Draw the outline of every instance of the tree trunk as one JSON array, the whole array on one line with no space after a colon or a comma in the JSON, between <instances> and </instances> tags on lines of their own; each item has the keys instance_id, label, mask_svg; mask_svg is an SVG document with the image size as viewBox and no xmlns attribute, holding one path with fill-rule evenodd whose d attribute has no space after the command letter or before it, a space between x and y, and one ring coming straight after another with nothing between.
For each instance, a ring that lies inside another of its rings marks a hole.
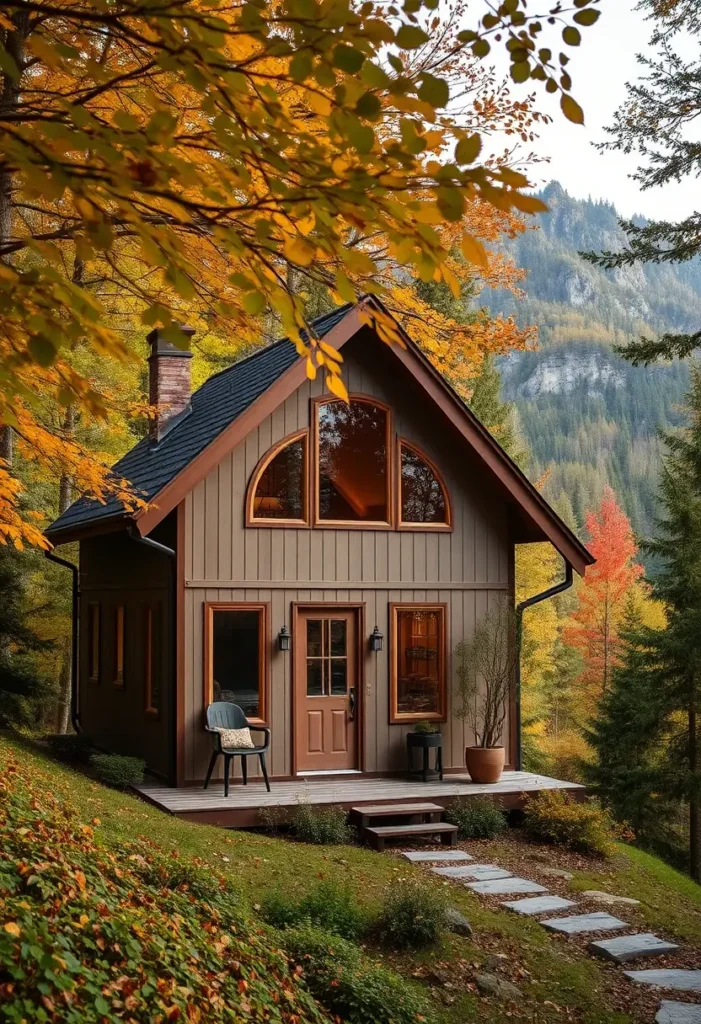
<instances>
[{"instance_id":1,"label":"tree trunk","mask_svg":"<svg viewBox=\"0 0 701 1024\"><path fill-rule=\"evenodd\" d=\"M58 701L56 727L59 734L65 734L69 731L71 696L72 658L71 641L69 636L68 646L64 651L60 666L58 684ZM70 505L72 501L73 485L73 478L65 473L61 475L59 483L59 514L63 513ZM66 437L72 437L75 430L75 408L71 405L66 410L63 426Z\"/></svg>"},{"instance_id":2,"label":"tree trunk","mask_svg":"<svg viewBox=\"0 0 701 1024\"><path fill-rule=\"evenodd\" d=\"M692 776L692 785L689 800L689 873L694 881L701 882L701 843L700 828L701 824L700 803L697 791L697 781L695 777L698 765L698 750L696 696L695 680L692 678L690 682L689 705L688 715L689 745L688 759L689 763L689 771Z\"/></svg>"}]
</instances>

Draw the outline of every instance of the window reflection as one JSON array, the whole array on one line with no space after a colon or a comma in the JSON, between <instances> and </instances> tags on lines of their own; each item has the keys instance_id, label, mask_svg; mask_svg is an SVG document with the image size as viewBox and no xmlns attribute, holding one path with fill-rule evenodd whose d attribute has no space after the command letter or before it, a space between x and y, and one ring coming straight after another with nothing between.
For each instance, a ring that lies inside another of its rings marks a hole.
<instances>
[{"instance_id":1,"label":"window reflection","mask_svg":"<svg viewBox=\"0 0 701 1024\"><path fill-rule=\"evenodd\" d=\"M259 478L253 502L253 515L255 519L305 520L306 438L301 437L287 445L272 458Z\"/></svg>"},{"instance_id":2,"label":"window reflection","mask_svg":"<svg viewBox=\"0 0 701 1024\"><path fill-rule=\"evenodd\" d=\"M432 524L447 524L447 506L444 491L433 470L414 448L401 444L401 515L403 523Z\"/></svg>"},{"instance_id":3,"label":"window reflection","mask_svg":"<svg viewBox=\"0 0 701 1024\"><path fill-rule=\"evenodd\" d=\"M443 659L441 647L443 631L443 608L425 609L397 609L396 692L396 715L436 716L441 714L443 702Z\"/></svg>"},{"instance_id":4,"label":"window reflection","mask_svg":"<svg viewBox=\"0 0 701 1024\"><path fill-rule=\"evenodd\" d=\"M349 404L341 401L326 402L318 407L319 465L319 519L323 521L364 522L388 522L389 516L387 497L388 462L387 439L387 413L385 409L366 401L352 400Z\"/></svg>"}]
</instances>

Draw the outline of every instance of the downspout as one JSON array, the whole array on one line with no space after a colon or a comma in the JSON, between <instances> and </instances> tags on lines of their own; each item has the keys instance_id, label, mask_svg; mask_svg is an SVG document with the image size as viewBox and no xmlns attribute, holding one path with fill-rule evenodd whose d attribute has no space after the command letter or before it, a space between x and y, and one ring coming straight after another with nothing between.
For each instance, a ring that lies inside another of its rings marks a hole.
<instances>
[{"instance_id":1,"label":"downspout","mask_svg":"<svg viewBox=\"0 0 701 1024\"><path fill-rule=\"evenodd\" d=\"M523 624L523 614L525 610L537 604L554 597L570 589L573 583L573 569L571 564L565 560L565 579L560 583L519 603L516 607L516 646L517 650L516 671L516 695L515 707L516 729L516 770L522 771L522 733L521 710L521 655Z\"/></svg>"},{"instance_id":2,"label":"downspout","mask_svg":"<svg viewBox=\"0 0 701 1024\"><path fill-rule=\"evenodd\" d=\"M79 571L77 566L73 563L56 555L51 551L46 550L44 555L49 560L70 570L72 574L72 617L71 640L71 689L70 712L71 722L76 733L81 732L78 696L78 640L79 606L80 593L79 586Z\"/></svg>"},{"instance_id":3,"label":"downspout","mask_svg":"<svg viewBox=\"0 0 701 1024\"><path fill-rule=\"evenodd\" d=\"M171 594L170 605L172 673L177 677L177 557L174 549L149 537L141 536L135 526L131 525L127 532L130 539L159 553L167 556L171 561ZM171 745L170 758L172 770L169 769L169 780L171 784L175 784L177 754L177 739L176 735L177 717L177 711L176 706L177 696L174 689L169 688L168 712L168 727L169 741Z\"/></svg>"}]
</instances>

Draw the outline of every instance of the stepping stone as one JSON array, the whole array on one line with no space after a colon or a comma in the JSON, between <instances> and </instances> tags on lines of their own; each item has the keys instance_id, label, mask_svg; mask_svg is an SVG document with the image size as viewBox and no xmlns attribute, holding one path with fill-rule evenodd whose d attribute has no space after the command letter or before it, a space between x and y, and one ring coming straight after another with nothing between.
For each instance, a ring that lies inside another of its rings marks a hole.
<instances>
[{"instance_id":1,"label":"stepping stone","mask_svg":"<svg viewBox=\"0 0 701 1024\"><path fill-rule=\"evenodd\" d=\"M474 860L471 856L460 850L446 850L445 852L437 851L406 851L402 852L402 856L414 863L446 862L469 861Z\"/></svg>"},{"instance_id":2,"label":"stepping stone","mask_svg":"<svg viewBox=\"0 0 701 1024\"><path fill-rule=\"evenodd\" d=\"M485 895L507 895L513 893L546 893L545 887L529 880L517 877L503 878L468 883L468 888L478 894Z\"/></svg>"},{"instance_id":3,"label":"stepping stone","mask_svg":"<svg viewBox=\"0 0 701 1024\"><path fill-rule=\"evenodd\" d=\"M650 969L638 971L628 971L624 972L627 977L635 983L682 991L701 992L701 970L667 969Z\"/></svg>"},{"instance_id":4,"label":"stepping stone","mask_svg":"<svg viewBox=\"0 0 701 1024\"><path fill-rule=\"evenodd\" d=\"M575 902L556 896L547 895L527 899L502 903L501 906L525 916L533 916L553 911L564 910L576 906Z\"/></svg>"},{"instance_id":5,"label":"stepping stone","mask_svg":"<svg viewBox=\"0 0 701 1024\"><path fill-rule=\"evenodd\" d=\"M621 904L634 905L639 905L640 901L632 898L619 896L596 890L587 890L579 893L581 897L586 898L609 905Z\"/></svg>"},{"instance_id":6,"label":"stepping stone","mask_svg":"<svg viewBox=\"0 0 701 1024\"><path fill-rule=\"evenodd\" d=\"M621 963L650 956L665 955L678 950L679 946L661 939L653 934L646 933L614 937L614 938L592 942L589 946L589 950L594 954Z\"/></svg>"},{"instance_id":7,"label":"stepping stone","mask_svg":"<svg viewBox=\"0 0 701 1024\"><path fill-rule=\"evenodd\" d=\"M432 867L432 872L442 876L460 879L484 880L505 878L512 877L510 872L495 865L463 865L451 867Z\"/></svg>"},{"instance_id":8,"label":"stepping stone","mask_svg":"<svg viewBox=\"0 0 701 1024\"><path fill-rule=\"evenodd\" d=\"M542 920L540 922L547 930L561 932L567 934L578 934L618 929L629 927L626 923L606 913L594 913Z\"/></svg>"},{"instance_id":9,"label":"stepping stone","mask_svg":"<svg viewBox=\"0 0 701 1024\"><path fill-rule=\"evenodd\" d=\"M658 1012L655 1019L656 1024L701 1024L701 1006L692 1004L673 1001L662 1001Z\"/></svg>"}]
</instances>

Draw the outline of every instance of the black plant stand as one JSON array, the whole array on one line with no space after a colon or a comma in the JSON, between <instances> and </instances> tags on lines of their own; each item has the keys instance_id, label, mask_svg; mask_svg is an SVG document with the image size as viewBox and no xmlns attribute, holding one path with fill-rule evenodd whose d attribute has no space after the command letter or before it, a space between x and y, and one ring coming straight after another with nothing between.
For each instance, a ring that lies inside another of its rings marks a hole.
<instances>
[{"instance_id":1,"label":"black plant stand","mask_svg":"<svg viewBox=\"0 0 701 1024\"><path fill-rule=\"evenodd\" d=\"M442 750L442 735L438 733L412 733L407 734L407 745L408 767L407 776L409 780L420 779L424 782L432 781L436 779L443 780ZM418 749L423 752L422 761L422 768L418 771L414 766L414 749ZM430 769L429 764L429 749L435 749L435 769Z\"/></svg>"}]
</instances>

